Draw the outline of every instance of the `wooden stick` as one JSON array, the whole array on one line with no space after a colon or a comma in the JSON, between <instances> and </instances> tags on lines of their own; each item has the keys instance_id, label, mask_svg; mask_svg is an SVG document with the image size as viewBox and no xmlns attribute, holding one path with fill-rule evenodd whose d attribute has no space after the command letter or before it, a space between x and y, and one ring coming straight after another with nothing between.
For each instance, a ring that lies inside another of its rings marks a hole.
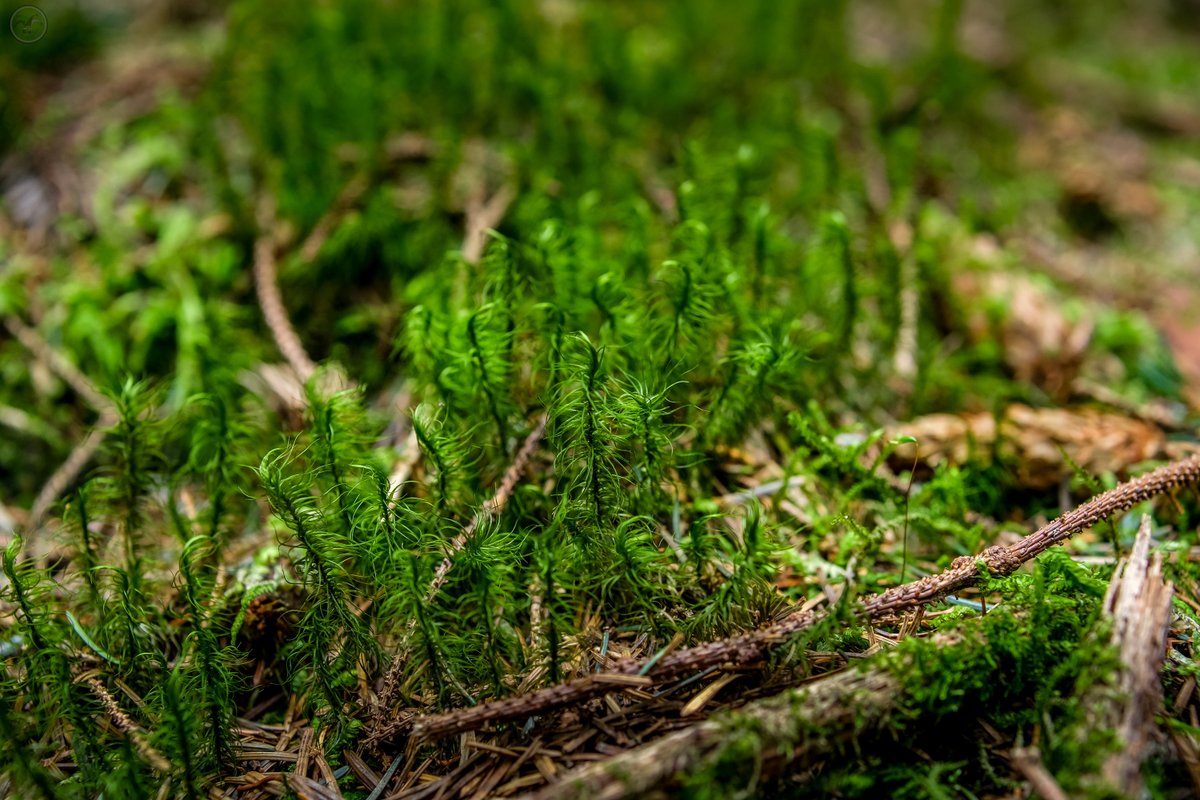
<instances>
[{"instance_id":1,"label":"wooden stick","mask_svg":"<svg viewBox=\"0 0 1200 800\"><path fill-rule=\"evenodd\" d=\"M453 564L453 559L465 546L481 525L502 512L544 433L548 417L544 412L527 437L502 478L498 488L451 543L449 551L437 568L425 596L425 603L431 603L444 585ZM382 686L373 716L372 730L369 737L373 742L385 740L397 731L397 720L386 717L389 707L400 684L401 674L409 654L406 639L393 657L383 679ZM410 621L409 628L410 633L416 624L415 619Z\"/></svg>"},{"instance_id":2,"label":"wooden stick","mask_svg":"<svg viewBox=\"0 0 1200 800\"><path fill-rule=\"evenodd\" d=\"M84 468L104 441L105 433L101 429L115 424L116 416L112 404L81 371L20 318L10 314L3 317L4 324L10 333L89 404L100 416L95 428L73 449L66 460L55 471L43 486L36 498L30 512L30 527L37 528L49 509Z\"/></svg>"}]
</instances>

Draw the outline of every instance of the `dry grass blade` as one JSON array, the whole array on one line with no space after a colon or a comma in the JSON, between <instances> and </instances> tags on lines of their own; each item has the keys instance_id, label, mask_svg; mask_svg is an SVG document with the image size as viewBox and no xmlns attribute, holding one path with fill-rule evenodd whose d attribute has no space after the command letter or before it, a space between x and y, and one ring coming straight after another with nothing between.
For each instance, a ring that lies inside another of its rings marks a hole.
<instances>
[{"instance_id":1,"label":"dry grass blade","mask_svg":"<svg viewBox=\"0 0 1200 800\"><path fill-rule=\"evenodd\" d=\"M727 685L738 677L738 673L727 673L714 681L694 696L680 711L680 716L690 716L699 712Z\"/></svg>"},{"instance_id":2,"label":"dry grass blade","mask_svg":"<svg viewBox=\"0 0 1200 800\"><path fill-rule=\"evenodd\" d=\"M300 800L341 800L341 794L333 787L321 784L316 781L298 774L287 775L287 784Z\"/></svg>"},{"instance_id":3,"label":"dry grass blade","mask_svg":"<svg viewBox=\"0 0 1200 800\"><path fill-rule=\"evenodd\" d=\"M298 746L298 754L294 774L300 776L307 777L309 773L311 765L311 761L314 754L313 746L315 737L315 731L310 727L303 728Z\"/></svg>"}]
</instances>

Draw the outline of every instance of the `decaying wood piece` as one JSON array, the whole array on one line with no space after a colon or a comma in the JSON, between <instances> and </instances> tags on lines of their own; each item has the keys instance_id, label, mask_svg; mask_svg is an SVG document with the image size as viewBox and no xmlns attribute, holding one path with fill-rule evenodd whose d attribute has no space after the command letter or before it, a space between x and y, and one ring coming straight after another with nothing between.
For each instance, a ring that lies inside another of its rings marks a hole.
<instances>
[{"instance_id":1,"label":"decaying wood piece","mask_svg":"<svg viewBox=\"0 0 1200 800\"><path fill-rule=\"evenodd\" d=\"M854 739L877 729L906 693L896 669L877 668L866 670L847 670L681 730L653 742L581 768L534 795L535 800L563 800L580 797L615 800L668 789L688 775L703 771L729 750L739 747L738 732L753 731L757 756L763 760L752 769L754 775L769 776L784 768L797 773ZM1113 642L1120 650L1122 667L1114 692L1103 697L1095 724L1116 731L1122 750L1107 762L1100 777L1105 788L1132 797L1141 795L1141 766L1155 729L1154 717L1161 706L1160 673L1170 612L1171 586L1163 582L1161 557L1149 558L1150 520L1144 517L1131 557L1118 568L1104 603L1105 613L1113 618ZM1027 778L1041 797L1067 798L1032 748L1013 752L1013 765ZM952 632L933 637L928 644L944 648L987 645L974 640L964 645L960 634Z\"/></svg>"},{"instance_id":2,"label":"decaying wood piece","mask_svg":"<svg viewBox=\"0 0 1200 800\"><path fill-rule=\"evenodd\" d=\"M722 664L747 664L761 659L770 649L806 629L825 616L811 611L799 612L783 620L747 634L683 649L666 656L650 667L643 661L625 660L610 673L590 675L544 689L451 712L415 718L410 725L396 726L389 732L394 736L407 732L416 737L431 739L457 734L497 722L524 719L581 702L614 691L608 676L646 674L657 682ZM987 548L978 557L957 557L948 570L886 591L859 602L858 614L875 622L893 619L897 614L931 603L975 584L981 577L981 567L994 577L1012 574L1024 563L1100 521L1170 489L1200 481L1200 454L1175 462L1102 493L1009 547L995 546Z\"/></svg>"},{"instance_id":3,"label":"decaying wood piece","mask_svg":"<svg viewBox=\"0 0 1200 800\"><path fill-rule=\"evenodd\" d=\"M1161 555L1150 556L1150 517L1144 516L1131 555L1120 564L1112 579L1104 602L1104 613L1113 620L1112 642L1119 652L1121 667L1114 685L1097 690L1084 706L1097 709L1092 726L1114 731L1120 748L1106 762L1098 779L1104 789L1129 797L1140 797L1143 789L1142 764L1156 736L1155 717L1163 707L1160 674L1164 658L1173 591L1172 585L1164 581Z\"/></svg>"}]
</instances>

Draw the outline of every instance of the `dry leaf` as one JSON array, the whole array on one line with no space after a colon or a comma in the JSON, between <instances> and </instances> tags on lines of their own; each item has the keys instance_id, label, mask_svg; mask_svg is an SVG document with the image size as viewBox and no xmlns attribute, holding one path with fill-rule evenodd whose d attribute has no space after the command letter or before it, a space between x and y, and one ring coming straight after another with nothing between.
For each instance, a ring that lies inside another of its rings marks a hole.
<instances>
[{"instance_id":1,"label":"dry leaf","mask_svg":"<svg viewBox=\"0 0 1200 800\"><path fill-rule=\"evenodd\" d=\"M1017 404L1008 407L999 420L990 412L961 415L936 414L918 418L891 431L893 436L912 436L918 443L899 446L890 459L898 470L911 466L916 452L919 463L933 468L944 464L989 463L996 457L1012 466L1014 478L1022 486L1035 489L1051 488L1073 474L1073 469L1063 454L1089 474L1120 473L1134 465L1160 455L1166 443L1163 431L1150 423L1088 408L1068 409L1037 409Z\"/></svg>"},{"instance_id":2,"label":"dry leaf","mask_svg":"<svg viewBox=\"0 0 1200 800\"><path fill-rule=\"evenodd\" d=\"M1060 402L1069 399L1072 382L1080 372L1094 328L1092 317L1081 311L1075 319L1065 312L1062 300L1053 289L1025 276L1009 273L997 272L985 274L962 273L955 278L954 287L963 307L970 309L966 323L969 336L976 342L991 340L1000 341L1004 361L1018 381L1032 383ZM998 319L988 309L1002 309Z\"/></svg>"}]
</instances>

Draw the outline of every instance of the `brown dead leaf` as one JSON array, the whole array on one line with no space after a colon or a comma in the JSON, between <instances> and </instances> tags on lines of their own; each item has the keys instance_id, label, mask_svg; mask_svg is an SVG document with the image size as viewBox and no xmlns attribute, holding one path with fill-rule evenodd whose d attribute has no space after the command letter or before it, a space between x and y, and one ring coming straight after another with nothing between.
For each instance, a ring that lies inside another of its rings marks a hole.
<instances>
[{"instance_id":1,"label":"brown dead leaf","mask_svg":"<svg viewBox=\"0 0 1200 800\"><path fill-rule=\"evenodd\" d=\"M1064 454L1089 474L1122 473L1134 465L1160 455L1166 443L1163 432L1151 423L1088 408L1062 409L1042 409L1016 404L1008 407L998 421L990 412L961 415L935 414L916 419L893 430L893 436L913 436L918 445L902 445L892 454L891 463L900 470L912 465L915 453L918 463L931 467L947 464L989 463L996 458L1012 466L1014 479L1022 486L1033 489L1050 489L1074 473Z\"/></svg>"},{"instance_id":2,"label":"brown dead leaf","mask_svg":"<svg viewBox=\"0 0 1200 800\"><path fill-rule=\"evenodd\" d=\"M968 334L975 343L992 339L1000 342L1004 361L1017 380L1034 384L1061 403L1069 398L1072 383L1079 373L1094 329L1092 317L1082 312L1074 320L1065 312L1062 300L1053 289L1027 276L1003 272L989 273L961 273L954 278L954 289L964 307L969 309L966 322Z\"/></svg>"},{"instance_id":3,"label":"brown dead leaf","mask_svg":"<svg viewBox=\"0 0 1200 800\"><path fill-rule=\"evenodd\" d=\"M1091 119L1077 109L1064 107L1051 110L1038 125L1030 125L1021 143L1020 159L1027 168L1056 175L1062 189L1061 209L1065 218L1084 238L1095 239L1125 223L1152 220L1161 213L1162 206L1150 180L1150 150L1143 138L1106 120Z\"/></svg>"}]
</instances>

